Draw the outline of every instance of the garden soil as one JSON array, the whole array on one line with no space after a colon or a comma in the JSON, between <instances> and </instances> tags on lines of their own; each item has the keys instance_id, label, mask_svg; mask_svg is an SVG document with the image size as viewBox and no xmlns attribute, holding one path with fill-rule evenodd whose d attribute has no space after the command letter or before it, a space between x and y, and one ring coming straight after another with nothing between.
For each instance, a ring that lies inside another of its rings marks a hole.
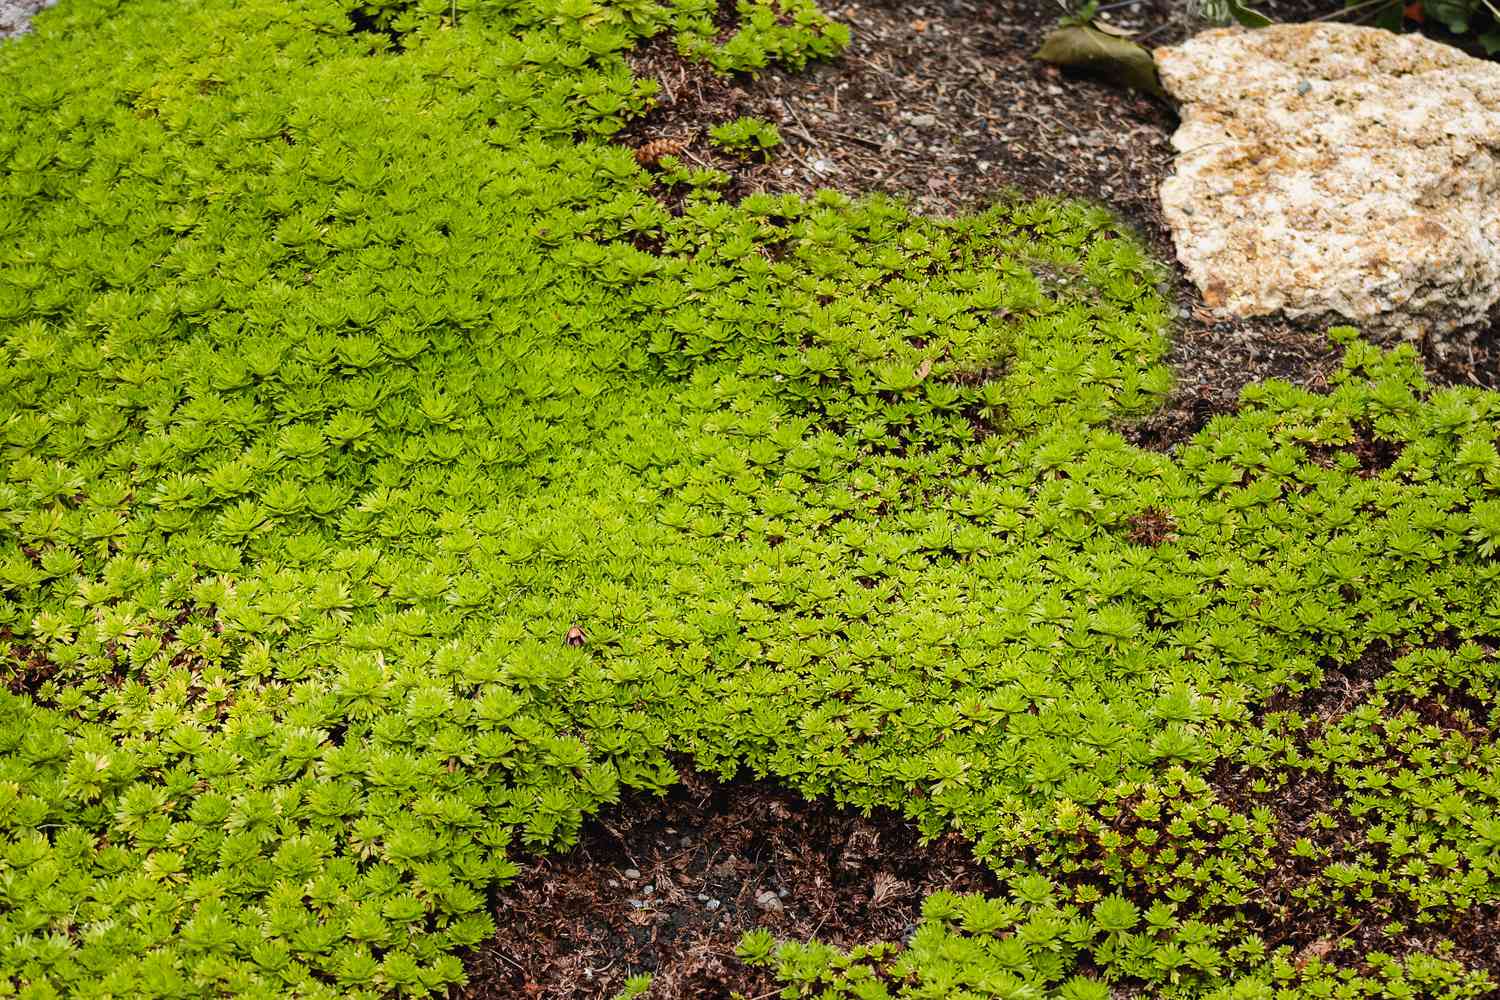
<instances>
[{"instance_id":1,"label":"garden soil","mask_svg":"<svg viewBox=\"0 0 1500 1000\"><path fill-rule=\"evenodd\" d=\"M591 1000L616 996L632 973L655 971L650 1000L726 1000L736 993L748 998L773 996L777 988L770 971L740 962L734 952L744 932L762 927L779 937L803 940L813 937L844 948L880 940L899 941L916 928L922 900L933 891L997 892L995 878L973 858L968 844L954 834L923 846L914 827L886 809L867 817L757 781L712 782L692 772L682 761L682 781L661 798L637 792L585 823L580 843L566 854L529 859L516 879L494 900L498 935L469 955L469 986L457 994L467 1000L535 997L550 1000Z\"/></svg>"}]
</instances>

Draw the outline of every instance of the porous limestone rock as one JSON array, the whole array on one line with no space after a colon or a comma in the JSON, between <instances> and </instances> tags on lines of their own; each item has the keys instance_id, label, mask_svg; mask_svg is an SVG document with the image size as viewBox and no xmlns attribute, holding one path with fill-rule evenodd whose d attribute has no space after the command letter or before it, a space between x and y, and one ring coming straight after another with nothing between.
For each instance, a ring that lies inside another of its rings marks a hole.
<instances>
[{"instance_id":1,"label":"porous limestone rock","mask_svg":"<svg viewBox=\"0 0 1500 1000\"><path fill-rule=\"evenodd\" d=\"M25 33L29 30L31 18L38 12L52 6L57 0L0 0L0 40L18 36Z\"/></svg>"},{"instance_id":2,"label":"porous limestone rock","mask_svg":"<svg viewBox=\"0 0 1500 1000\"><path fill-rule=\"evenodd\" d=\"M1500 67L1425 38L1352 25L1321 23L1210 31L1155 53L1164 87L1182 104L1174 170L1161 187L1162 205L1183 264L1213 310L1244 316L1282 311L1294 317L1338 313L1370 333L1431 338L1483 321L1500 296Z\"/></svg>"}]
</instances>

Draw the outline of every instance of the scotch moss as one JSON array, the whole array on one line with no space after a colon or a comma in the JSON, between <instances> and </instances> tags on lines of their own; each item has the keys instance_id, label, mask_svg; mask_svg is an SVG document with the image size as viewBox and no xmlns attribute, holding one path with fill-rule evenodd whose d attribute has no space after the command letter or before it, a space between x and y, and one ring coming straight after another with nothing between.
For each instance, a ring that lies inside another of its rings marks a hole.
<instances>
[{"instance_id":1,"label":"scotch moss","mask_svg":"<svg viewBox=\"0 0 1500 1000\"><path fill-rule=\"evenodd\" d=\"M664 789L674 751L723 776L743 767L857 809L894 805L929 835L959 829L1014 890L1013 900L929 900L927 925L904 955L747 941L749 958L779 962L791 985L869 995L1098 996L1108 981L1179 995L1477 995L1486 985L1441 943L1463 914L1500 898L1495 690L1500 396L1425 386L1410 348L1384 354L1353 339L1330 395L1267 383L1173 457L1133 449L1112 429L1161 397L1167 314L1155 267L1106 212L1055 200L1001 205L980 216L935 223L887 199L719 198L712 173L667 173L689 190L677 216L612 134L652 98L621 53L654 33L727 71L829 55L843 40L810 6L743 4L726 32L707 3L406 3L69 1L0 53L10 99L0 110L0 411L3 445L0 641L12 686L0 707L0 993L40 997L366 997L439 993L463 976L458 953L492 932L485 891L517 873L516 852L559 848L623 788ZM1267 874L1291 870L1307 917L1423 930L1430 947L1389 961L1336 948L1311 961L1257 935ZM1395 669L1332 719L1297 709L1297 695L1381 648L1400 655ZM1286 837L1265 798L1312 775L1332 775L1326 827L1357 835ZM1373 469L1355 446L1374 441L1395 460Z\"/></svg>"}]
</instances>

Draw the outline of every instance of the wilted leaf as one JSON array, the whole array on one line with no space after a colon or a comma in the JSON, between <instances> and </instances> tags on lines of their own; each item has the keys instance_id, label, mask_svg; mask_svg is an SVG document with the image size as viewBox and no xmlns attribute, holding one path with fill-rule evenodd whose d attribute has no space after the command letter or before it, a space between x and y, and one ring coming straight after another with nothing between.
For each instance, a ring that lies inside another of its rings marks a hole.
<instances>
[{"instance_id":1,"label":"wilted leaf","mask_svg":"<svg viewBox=\"0 0 1500 1000\"><path fill-rule=\"evenodd\" d=\"M1100 74L1122 85L1164 97L1153 58L1145 48L1135 42L1112 35L1089 25L1060 27L1049 33L1036 55L1039 60L1063 67Z\"/></svg>"},{"instance_id":2,"label":"wilted leaf","mask_svg":"<svg viewBox=\"0 0 1500 1000\"><path fill-rule=\"evenodd\" d=\"M1240 25L1251 28L1259 28L1271 25L1273 21L1265 15L1251 8L1247 7L1239 0L1226 0L1226 4L1230 14Z\"/></svg>"}]
</instances>

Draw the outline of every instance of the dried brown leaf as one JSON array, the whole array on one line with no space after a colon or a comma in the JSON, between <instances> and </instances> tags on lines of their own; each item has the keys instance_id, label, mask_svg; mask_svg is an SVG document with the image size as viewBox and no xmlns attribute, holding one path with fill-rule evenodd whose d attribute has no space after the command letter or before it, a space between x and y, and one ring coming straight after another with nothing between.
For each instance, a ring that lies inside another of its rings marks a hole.
<instances>
[{"instance_id":1,"label":"dried brown leaf","mask_svg":"<svg viewBox=\"0 0 1500 1000\"><path fill-rule=\"evenodd\" d=\"M897 897L908 888L906 884L892 874L885 872L879 872L874 876L871 906L881 906Z\"/></svg>"}]
</instances>

